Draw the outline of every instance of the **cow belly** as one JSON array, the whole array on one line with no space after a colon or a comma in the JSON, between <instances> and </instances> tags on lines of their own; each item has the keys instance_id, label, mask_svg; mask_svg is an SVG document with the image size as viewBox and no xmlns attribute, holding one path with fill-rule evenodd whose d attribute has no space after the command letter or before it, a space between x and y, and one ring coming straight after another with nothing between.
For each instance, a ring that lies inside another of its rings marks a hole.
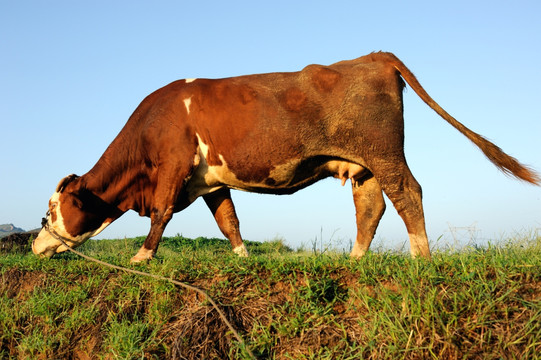
<instances>
[{"instance_id":1,"label":"cow belly","mask_svg":"<svg viewBox=\"0 0 541 360\"><path fill-rule=\"evenodd\" d=\"M292 183L295 175L296 164L284 164L276 167L270 173L269 177L259 181L248 181L239 179L247 176L244 172L251 171L248 167L244 169L238 174L231 170L221 155L220 157L222 165L217 165L209 166L205 158L201 156L201 160L188 182L186 189L187 190L190 201L194 201L197 197L210 193L224 187L251 192L268 193L272 193L287 192L288 189L300 185Z\"/></svg>"},{"instance_id":2,"label":"cow belly","mask_svg":"<svg viewBox=\"0 0 541 360\"><path fill-rule=\"evenodd\" d=\"M198 197L215 191L223 187L252 192L278 194L291 194L324 178L332 176L341 180L343 186L348 179L357 181L367 174L366 168L362 165L341 159L330 158L325 156L317 156L303 160L294 160L284 163L275 165L269 172L269 176L259 181L246 181L241 179L246 178L246 172L250 171L249 166L240 170L232 171L224 158L220 154L221 165L209 166L204 156L200 153L200 160L194 172L187 185L187 191L191 202Z\"/></svg>"}]
</instances>

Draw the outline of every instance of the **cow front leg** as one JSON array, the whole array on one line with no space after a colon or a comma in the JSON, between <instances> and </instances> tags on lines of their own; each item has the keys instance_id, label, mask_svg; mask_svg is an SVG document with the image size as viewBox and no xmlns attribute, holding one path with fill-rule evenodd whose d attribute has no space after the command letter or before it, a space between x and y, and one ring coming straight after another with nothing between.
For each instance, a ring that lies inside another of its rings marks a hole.
<instances>
[{"instance_id":1,"label":"cow front leg","mask_svg":"<svg viewBox=\"0 0 541 360\"><path fill-rule=\"evenodd\" d=\"M156 252L166 226L173 216L173 206L169 206L165 211L153 210L151 214L151 226L150 231L142 246L136 255L131 260L132 263L136 263L152 259Z\"/></svg>"},{"instance_id":2,"label":"cow front leg","mask_svg":"<svg viewBox=\"0 0 541 360\"><path fill-rule=\"evenodd\" d=\"M223 188L203 196L204 200L211 211L221 231L230 242L235 253L242 257L247 257L248 253L241 236L240 231L239 222L231 197L230 190L227 188Z\"/></svg>"},{"instance_id":3,"label":"cow front leg","mask_svg":"<svg viewBox=\"0 0 541 360\"><path fill-rule=\"evenodd\" d=\"M352 181L352 187L353 197L356 213L357 235L356 240L350 255L353 258L358 258L362 256L367 252L374 237L376 229L385 210L385 204L381 187L374 177L373 176L363 181Z\"/></svg>"}]
</instances>

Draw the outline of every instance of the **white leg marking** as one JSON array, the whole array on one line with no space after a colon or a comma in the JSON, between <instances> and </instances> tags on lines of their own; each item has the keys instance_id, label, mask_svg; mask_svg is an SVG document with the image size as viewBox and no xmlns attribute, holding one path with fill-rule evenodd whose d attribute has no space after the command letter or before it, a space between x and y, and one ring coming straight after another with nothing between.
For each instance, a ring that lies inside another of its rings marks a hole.
<instances>
[{"instance_id":1,"label":"white leg marking","mask_svg":"<svg viewBox=\"0 0 541 360\"><path fill-rule=\"evenodd\" d=\"M196 81L194 80L198 80L195 78L188 78L190 79L185 79L185 83L190 83Z\"/></svg>"},{"instance_id":2,"label":"white leg marking","mask_svg":"<svg viewBox=\"0 0 541 360\"><path fill-rule=\"evenodd\" d=\"M415 258L415 257L422 256L423 252L429 253L428 254L429 258L430 256L429 245L427 238L423 236L414 234L407 234L409 235L410 243L410 250L411 256Z\"/></svg>"},{"instance_id":3,"label":"white leg marking","mask_svg":"<svg viewBox=\"0 0 541 360\"><path fill-rule=\"evenodd\" d=\"M141 247L137 254L129 261L132 263L138 263L146 260L150 260L154 257L154 253L152 250L146 249L143 247Z\"/></svg>"},{"instance_id":4,"label":"white leg marking","mask_svg":"<svg viewBox=\"0 0 541 360\"><path fill-rule=\"evenodd\" d=\"M360 247L362 246L356 241L350 254L350 257L353 258L359 258L365 255L366 254L366 250Z\"/></svg>"},{"instance_id":5,"label":"white leg marking","mask_svg":"<svg viewBox=\"0 0 541 360\"><path fill-rule=\"evenodd\" d=\"M233 252L239 256L240 257L248 257L249 255L247 250L244 244L241 245L233 249Z\"/></svg>"},{"instance_id":6,"label":"white leg marking","mask_svg":"<svg viewBox=\"0 0 541 360\"><path fill-rule=\"evenodd\" d=\"M191 97L189 98L184 99L184 103L188 114L190 113Z\"/></svg>"}]
</instances>

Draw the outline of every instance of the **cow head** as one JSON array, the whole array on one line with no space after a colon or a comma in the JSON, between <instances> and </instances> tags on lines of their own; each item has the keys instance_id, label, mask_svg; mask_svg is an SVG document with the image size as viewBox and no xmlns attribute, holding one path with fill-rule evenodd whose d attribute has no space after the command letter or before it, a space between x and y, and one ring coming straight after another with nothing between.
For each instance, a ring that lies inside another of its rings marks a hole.
<instances>
[{"instance_id":1,"label":"cow head","mask_svg":"<svg viewBox=\"0 0 541 360\"><path fill-rule=\"evenodd\" d=\"M43 219L43 227L37 237L32 244L32 250L37 255L48 257L67 250L58 238L62 238L70 247L77 247L93 236L97 235L115 219L111 217L111 206L105 202L85 187L80 177L72 174L62 179L59 183L54 194L50 197L46 218Z\"/></svg>"}]
</instances>

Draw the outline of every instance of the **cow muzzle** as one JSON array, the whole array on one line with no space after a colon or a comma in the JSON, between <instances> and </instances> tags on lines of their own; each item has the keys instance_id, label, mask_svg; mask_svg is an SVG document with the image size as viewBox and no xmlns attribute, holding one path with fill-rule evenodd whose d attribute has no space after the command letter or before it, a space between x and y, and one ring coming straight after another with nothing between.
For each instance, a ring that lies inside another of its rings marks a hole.
<instances>
[{"instance_id":1,"label":"cow muzzle","mask_svg":"<svg viewBox=\"0 0 541 360\"><path fill-rule=\"evenodd\" d=\"M33 253L41 257L51 258L54 254L66 251L68 246L73 246L73 240L65 238L60 235L50 226L48 216L42 219L42 228L40 232L36 238L32 242L32 249Z\"/></svg>"},{"instance_id":2,"label":"cow muzzle","mask_svg":"<svg viewBox=\"0 0 541 360\"><path fill-rule=\"evenodd\" d=\"M62 244L51 236L47 231L43 228L38 235L32 242L32 250L34 254L43 257L49 258L53 256L57 251L57 250Z\"/></svg>"}]
</instances>

